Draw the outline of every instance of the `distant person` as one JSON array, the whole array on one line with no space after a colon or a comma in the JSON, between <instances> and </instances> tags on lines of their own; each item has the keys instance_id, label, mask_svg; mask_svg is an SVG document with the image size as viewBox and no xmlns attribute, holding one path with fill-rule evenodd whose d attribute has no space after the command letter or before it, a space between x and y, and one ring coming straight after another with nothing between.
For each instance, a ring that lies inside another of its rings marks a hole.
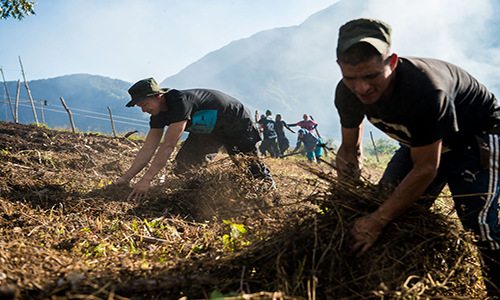
<instances>
[{"instance_id":1,"label":"distant person","mask_svg":"<svg viewBox=\"0 0 500 300\"><path fill-rule=\"evenodd\" d=\"M500 180L499 168L500 130L500 106L494 94L467 72L459 67L447 62L431 58L401 57L391 51L391 27L382 21L373 19L355 19L344 24L339 31L337 50L337 60L343 77L336 86L335 101L342 127L342 141L336 160L339 177L344 180L359 179L363 161L360 139L363 135L364 119L369 120L372 124L398 141L401 145L387 166L380 183L394 191L373 213L354 221L350 233L352 241L351 248L353 254L362 255L376 242L386 226L405 212L424 195L434 199L447 184L453 196L457 213L464 227L473 231L477 238L475 242L484 260L485 282L489 297L500 296L500 239L499 206Z\"/></svg>"},{"instance_id":2,"label":"distant person","mask_svg":"<svg viewBox=\"0 0 500 300\"><path fill-rule=\"evenodd\" d=\"M118 179L114 184L126 184L146 166L154 155L151 166L142 178L134 187L127 200L133 199L138 201L149 192L151 180L167 163L184 130L190 133L184 142L175 159L176 163L175 172L181 173L196 165L212 160L223 145L229 155L246 154L252 158L249 168L254 177L264 179L274 185L270 171L258 158L256 144L260 139L257 129L247 108L238 100L222 92L208 89L198 89L180 90L160 88L154 78L149 78L138 81L128 91L131 96L132 100L125 105L129 107L138 106L145 112L151 115L150 122L150 128L144 144L136 156L132 165L127 172ZM164 135L164 126L168 126ZM164 142L160 144L163 135Z\"/></svg>"},{"instance_id":3,"label":"distant person","mask_svg":"<svg viewBox=\"0 0 500 300\"><path fill-rule=\"evenodd\" d=\"M281 114L277 114L276 116L275 123L275 127L277 135L279 152L279 156L282 156L289 147L290 144L284 130L285 128L292 132L292 133L296 133L295 131L291 129L288 125L282 118Z\"/></svg>"},{"instance_id":4,"label":"distant person","mask_svg":"<svg viewBox=\"0 0 500 300\"><path fill-rule=\"evenodd\" d=\"M262 155L266 155L267 152L269 152L270 156L275 158L279 157L279 151L277 143L277 134L275 128L275 122L272 118L272 111L268 109L265 113L265 117L260 119L258 122L262 129L263 137L261 144L259 149ZM256 115L258 115L258 111L256 111Z\"/></svg>"},{"instance_id":5,"label":"distant person","mask_svg":"<svg viewBox=\"0 0 500 300\"><path fill-rule=\"evenodd\" d=\"M261 136L262 139L262 134L263 130L262 126L260 124L261 120L265 119L265 115L263 114L260 115L260 118L258 118L258 109L255 114L255 123L258 124L258 130ZM260 142L259 143L260 145Z\"/></svg>"},{"instance_id":6,"label":"distant person","mask_svg":"<svg viewBox=\"0 0 500 300\"><path fill-rule=\"evenodd\" d=\"M299 126L300 128L304 128L314 133L314 131L318 125L316 122L310 119L308 114L304 114L303 116L303 120L300 121L296 123L288 124L288 126L292 127Z\"/></svg>"},{"instance_id":7,"label":"distant person","mask_svg":"<svg viewBox=\"0 0 500 300\"><path fill-rule=\"evenodd\" d=\"M310 115L306 114L303 115L303 120L293 124L287 124L292 127L295 126L299 126L302 128L306 129L312 133L319 139L318 144L324 146L323 141L321 137L317 128L318 127L318 123L314 121ZM315 151L316 155L314 156L318 157L322 157L322 153L323 147L319 146ZM319 159L318 162L320 162Z\"/></svg>"},{"instance_id":8,"label":"distant person","mask_svg":"<svg viewBox=\"0 0 500 300\"><path fill-rule=\"evenodd\" d=\"M315 134L304 128L302 128L297 131L298 134L296 146L290 154L290 155L296 153L300 149L303 144L304 146L304 152L306 152L306 156L310 162L318 162L317 158L321 158L321 151L320 153L321 147L317 144L319 143L319 139Z\"/></svg>"}]
</instances>

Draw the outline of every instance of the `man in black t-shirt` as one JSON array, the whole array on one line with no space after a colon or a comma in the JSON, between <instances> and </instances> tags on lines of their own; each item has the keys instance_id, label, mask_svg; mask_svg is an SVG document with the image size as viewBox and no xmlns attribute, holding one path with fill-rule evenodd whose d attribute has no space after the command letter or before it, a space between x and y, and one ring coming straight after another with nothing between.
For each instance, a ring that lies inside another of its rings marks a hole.
<instances>
[{"instance_id":1,"label":"man in black t-shirt","mask_svg":"<svg viewBox=\"0 0 500 300\"><path fill-rule=\"evenodd\" d=\"M259 148L262 155L265 155L268 151L272 157L276 158L279 156L279 152L277 144L277 134L275 128L275 122L272 118L272 114L271 110L266 110L264 118L259 119L258 124L262 127L263 139ZM258 115L258 110L255 114Z\"/></svg>"},{"instance_id":2,"label":"man in black t-shirt","mask_svg":"<svg viewBox=\"0 0 500 300\"><path fill-rule=\"evenodd\" d=\"M285 128L292 132L293 133L295 133L295 131L291 129L289 125L282 118L281 114L277 114L276 116L275 123L275 127L278 138L278 145L280 157L284 155L285 151L289 148L289 141L286 135L284 130Z\"/></svg>"},{"instance_id":3,"label":"man in black t-shirt","mask_svg":"<svg viewBox=\"0 0 500 300\"><path fill-rule=\"evenodd\" d=\"M182 172L195 165L213 159L223 145L230 156L238 153L248 154L254 157L250 165L250 170L255 177L267 180L274 186L270 172L264 164L258 160L256 144L260 139L258 131L247 108L238 100L219 91L206 89L177 90L160 88L153 78L148 78L135 83L129 90L132 100L126 104L127 107L140 106L143 112L150 113L150 128L145 143L138 153L130 168L115 184L126 184L146 166L158 149L154 159L149 169L142 178L134 187L127 200L133 199L138 201L147 194L152 179L166 164L174 150L176 145L184 131L189 132L189 136L184 142L176 157L176 172ZM164 136L164 142L160 145L165 126L168 126Z\"/></svg>"},{"instance_id":4,"label":"man in black t-shirt","mask_svg":"<svg viewBox=\"0 0 500 300\"><path fill-rule=\"evenodd\" d=\"M352 251L362 254L373 245L386 225L402 214L422 195L437 195L446 183L454 196L471 195L466 197L454 197L456 210L464 226L473 230L478 237L477 245L485 260L487 276L491 282L500 288L500 265L494 261L500 261L500 226L498 222L500 182L499 169L500 131L497 126L500 122L500 108L494 95L463 69L439 60L398 56L390 51L390 26L380 21L372 19L355 19L340 27L337 51L337 60L343 76L336 89L335 104L339 112L342 128L342 141L336 161L341 179L358 179L362 167L361 146L364 118L402 144L389 164L381 180L382 185L394 187L394 192L375 212L354 222L350 233L353 238ZM500 295L494 287L488 284L488 294Z\"/></svg>"}]
</instances>

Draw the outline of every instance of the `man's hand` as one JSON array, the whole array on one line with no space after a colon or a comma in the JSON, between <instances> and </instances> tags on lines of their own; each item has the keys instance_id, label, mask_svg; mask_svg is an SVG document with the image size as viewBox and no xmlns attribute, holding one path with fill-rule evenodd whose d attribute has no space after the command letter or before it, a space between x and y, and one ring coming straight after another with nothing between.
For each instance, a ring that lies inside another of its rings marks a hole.
<instances>
[{"instance_id":1,"label":"man's hand","mask_svg":"<svg viewBox=\"0 0 500 300\"><path fill-rule=\"evenodd\" d=\"M134 202L138 203L141 201L142 197L146 196L149 190L150 186L150 182L148 181L140 180L134 187L132 191L127 198L127 201L129 201L133 198Z\"/></svg>"},{"instance_id":2,"label":"man's hand","mask_svg":"<svg viewBox=\"0 0 500 300\"><path fill-rule=\"evenodd\" d=\"M362 218L355 221L350 231L350 234L352 239L350 247L352 255L360 256L366 252L375 242L378 238L381 233L387 222L382 219L377 217L375 212L370 215Z\"/></svg>"}]
</instances>

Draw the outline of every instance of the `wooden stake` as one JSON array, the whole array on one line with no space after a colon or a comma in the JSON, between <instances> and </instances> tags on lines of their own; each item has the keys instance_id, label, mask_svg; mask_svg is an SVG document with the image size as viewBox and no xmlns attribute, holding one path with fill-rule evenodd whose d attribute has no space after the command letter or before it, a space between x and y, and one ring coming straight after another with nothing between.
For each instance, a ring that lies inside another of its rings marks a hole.
<instances>
[{"instance_id":1,"label":"wooden stake","mask_svg":"<svg viewBox=\"0 0 500 300\"><path fill-rule=\"evenodd\" d=\"M377 161L378 163L379 161L379 159L376 145L373 138L372 132L370 130L370 135L371 139L374 149Z\"/></svg>"},{"instance_id":2,"label":"wooden stake","mask_svg":"<svg viewBox=\"0 0 500 300\"><path fill-rule=\"evenodd\" d=\"M110 117L112 128L113 136L115 137L117 136L116 133L113 119L112 112L109 106L107 106L107 107L109 111Z\"/></svg>"},{"instance_id":3,"label":"wooden stake","mask_svg":"<svg viewBox=\"0 0 500 300\"><path fill-rule=\"evenodd\" d=\"M20 56L19 55L19 60L21 67L22 73L27 91L30 101L34 116L37 127L39 124L36 112L34 105L34 102L29 88L26 79L22 63Z\"/></svg>"},{"instance_id":4,"label":"wooden stake","mask_svg":"<svg viewBox=\"0 0 500 300\"><path fill-rule=\"evenodd\" d=\"M16 95L15 110L15 123L18 123L18 106L20 90L20 80L18 80L17 87Z\"/></svg>"},{"instance_id":5,"label":"wooden stake","mask_svg":"<svg viewBox=\"0 0 500 300\"><path fill-rule=\"evenodd\" d=\"M5 79L4 75L3 70L4 69L0 68L0 72L1 72L4 84L5 89L10 106L11 112L14 120L16 120L16 116L13 109L12 104L8 90Z\"/></svg>"},{"instance_id":6,"label":"wooden stake","mask_svg":"<svg viewBox=\"0 0 500 300\"><path fill-rule=\"evenodd\" d=\"M60 97L61 102L65 109L68 113L72 129L73 133L75 133L75 127L73 121L72 115L71 112L65 103L64 99L62 98L64 97Z\"/></svg>"},{"instance_id":7,"label":"wooden stake","mask_svg":"<svg viewBox=\"0 0 500 300\"><path fill-rule=\"evenodd\" d=\"M45 125L44 115L43 106L43 99L41 99L40 102L40 106L42 118L42 124Z\"/></svg>"}]
</instances>

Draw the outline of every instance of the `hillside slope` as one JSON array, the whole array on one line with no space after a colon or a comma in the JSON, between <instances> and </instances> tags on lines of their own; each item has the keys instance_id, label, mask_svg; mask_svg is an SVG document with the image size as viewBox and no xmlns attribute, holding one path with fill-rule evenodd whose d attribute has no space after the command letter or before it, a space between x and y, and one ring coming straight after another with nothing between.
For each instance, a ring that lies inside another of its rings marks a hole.
<instances>
[{"instance_id":1,"label":"hillside slope","mask_svg":"<svg viewBox=\"0 0 500 300\"><path fill-rule=\"evenodd\" d=\"M329 165L297 165L295 158L265 160L276 180L278 190L263 190L261 184L221 153L215 162L181 176L173 176L168 165L153 182L149 195L140 204L124 200L132 188L109 186L129 166L142 142L96 135L49 130L35 126L0 122L0 299L79 299L83 298L116 299L205 299L236 295L255 300L280 299L307 299L311 291L320 299L358 298L373 299L451 299L484 299L479 262L469 236L446 214L436 214L416 206L386 228L385 233L367 254L356 258L348 254L348 232L351 221L371 212L383 196L368 182L356 187L337 181Z\"/></svg>"},{"instance_id":2,"label":"hillside slope","mask_svg":"<svg viewBox=\"0 0 500 300\"><path fill-rule=\"evenodd\" d=\"M120 133L135 130L143 132L147 131L149 118L138 109L125 108L125 104L131 99L127 91L131 83L120 80L101 76L86 74L72 74L48 79L34 80L28 82L38 121L52 128L70 128L71 124L67 113L61 102L61 96L72 113L73 122L79 131L88 132L100 132L106 134L112 134L112 127L108 105L114 117L115 130ZM28 93L25 84L21 81L19 92L18 121L23 124L35 124L35 118ZM6 82L13 109L15 111L15 101L17 93L17 82ZM5 103L4 120L14 121L9 104Z\"/></svg>"}]
</instances>

